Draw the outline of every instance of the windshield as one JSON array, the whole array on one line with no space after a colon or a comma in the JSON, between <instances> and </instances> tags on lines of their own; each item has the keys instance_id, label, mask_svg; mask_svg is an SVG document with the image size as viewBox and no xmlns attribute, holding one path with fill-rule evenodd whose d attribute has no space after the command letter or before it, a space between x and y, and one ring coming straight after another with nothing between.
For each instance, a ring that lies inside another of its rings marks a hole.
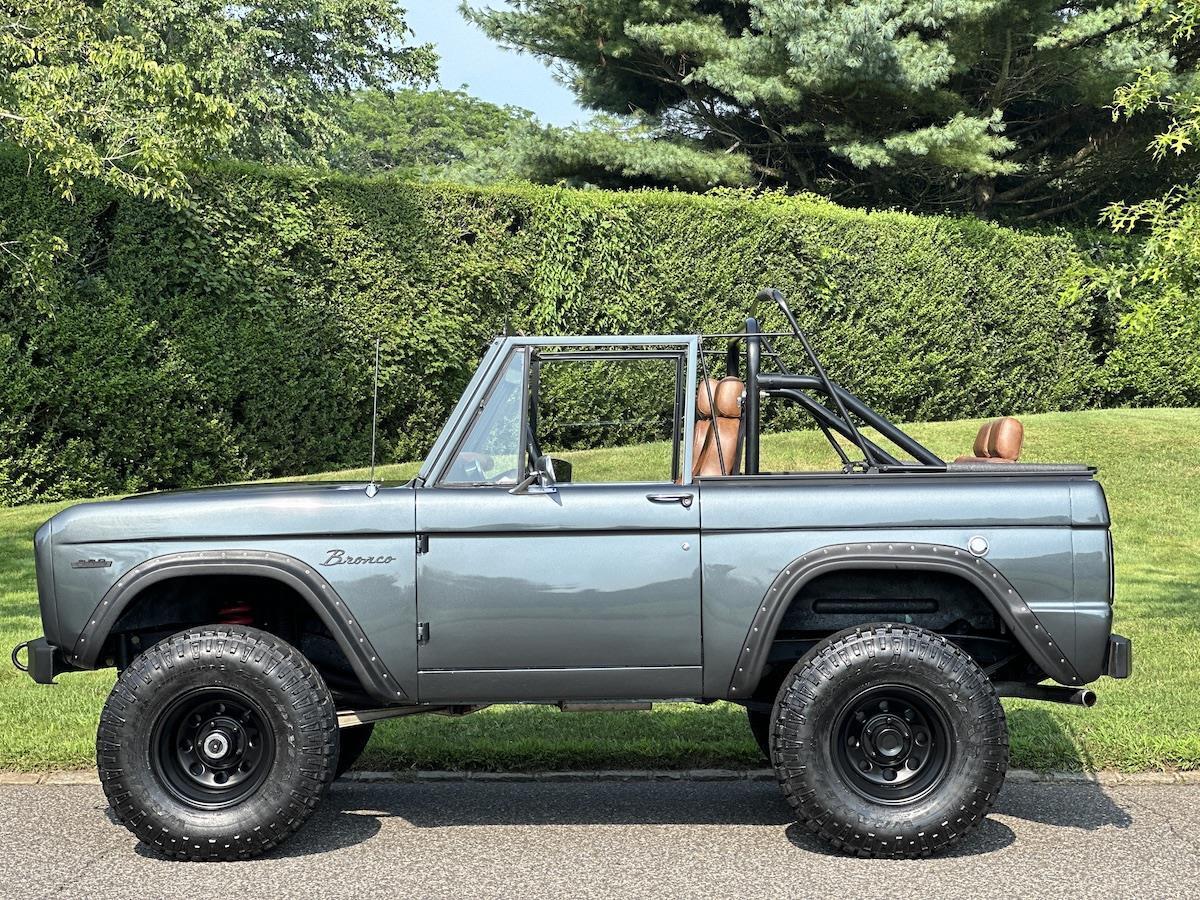
<instances>
[{"instance_id":1,"label":"windshield","mask_svg":"<svg viewBox=\"0 0 1200 900\"><path fill-rule=\"evenodd\" d=\"M511 355L500 378L479 411L442 481L447 484L515 483L519 477L519 456L526 355L518 352Z\"/></svg>"}]
</instances>

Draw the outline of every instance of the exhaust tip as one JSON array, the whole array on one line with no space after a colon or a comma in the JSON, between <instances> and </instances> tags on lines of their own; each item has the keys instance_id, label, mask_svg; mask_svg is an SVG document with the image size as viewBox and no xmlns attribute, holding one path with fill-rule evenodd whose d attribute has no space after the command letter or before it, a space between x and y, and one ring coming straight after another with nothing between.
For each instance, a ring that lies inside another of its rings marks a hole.
<instances>
[{"instance_id":1,"label":"exhaust tip","mask_svg":"<svg viewBox=\"0 0 1200 900\"><path fill-rule=\"evenodd\" d=\"M1082 706L1090 708L1095 706L1098 698L1095 692L1089 689L1084 689L1079 692L1079 701Z\"/></svg>"}]
</instances>

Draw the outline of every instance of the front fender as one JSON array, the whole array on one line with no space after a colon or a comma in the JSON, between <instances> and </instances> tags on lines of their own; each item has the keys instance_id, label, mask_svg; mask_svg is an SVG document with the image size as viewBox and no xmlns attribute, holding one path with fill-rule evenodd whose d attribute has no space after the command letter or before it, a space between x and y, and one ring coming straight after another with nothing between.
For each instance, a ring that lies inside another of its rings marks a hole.
<instances>
[{"instance_id":1,"label":"front fender","mask_svg":"<svg viewBox=\"0 0 1200 900\"><path fill-rule=\"evenodd\" d=\"M253 550L222 550L218 551L188 551L153 557L129 569L107 590L77 637L71 652L71 662L81 668L95 668L104 643L121 614L144 589L162 580L193 575L240 574L267 577L282 582L302 597L318 616L343 651L363 686L373 696L387 705L405 701L406 695L392 673L388 671L366 634L332 586L308 563L287 554Z\"/></svg>"},{"instance_id":2,"label":"front fender","mask_svg":"<svg viewBox=\"0 0 1200 900\"><path fill-rule=\"evenodd\" d=\"M913 570L938 571L960 576L976 586L990 603L1034 662L1051 677L1063 684L1080 684L1080 678L1071 661L1013 586L987 561L964 550L941 544L897 542L860 542L832 545L816 549L794 560L776 577L758 607L739 654L739 661L730 681L729 698L734 699L750 697L758 684L771 646L791 600L812 578L841 569Z\"/></svg>"}]
</instances>

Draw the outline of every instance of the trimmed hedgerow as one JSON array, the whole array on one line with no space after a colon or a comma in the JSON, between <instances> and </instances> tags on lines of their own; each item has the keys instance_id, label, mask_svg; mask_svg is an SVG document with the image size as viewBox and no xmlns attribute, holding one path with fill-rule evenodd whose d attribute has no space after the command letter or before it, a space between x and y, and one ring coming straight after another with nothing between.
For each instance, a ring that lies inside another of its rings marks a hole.
<instances>
[{"instance_id":1,"label":"trimmed hedgerow","mask_svg":"<svg viewBox=\"0 0 1200 900\"><path fill-rule=\"evenodd\" d=\"M372 342L382 336L381 431L383 458L414 458L428 446L492 336L504 328L527 333L668 333L739 328L758 287L772 283L787 293L831 371L884 413L904 421L1087 407L1099 399L1102 348L1086 292L1063 292L1062 277L1079 252L1070 237L1026 235L977 221L853 211L810 197L583 192L525 185L477 188L226 167L196 173L192 202L182 211L90 188L73 204L59 203L16 159L0 159L0 219L7 234L42 232L63 235L71 249L34 289L7 269L0 279L0 504L311 471L365 461L368 452Z\"/></svg>"}]
</instances>

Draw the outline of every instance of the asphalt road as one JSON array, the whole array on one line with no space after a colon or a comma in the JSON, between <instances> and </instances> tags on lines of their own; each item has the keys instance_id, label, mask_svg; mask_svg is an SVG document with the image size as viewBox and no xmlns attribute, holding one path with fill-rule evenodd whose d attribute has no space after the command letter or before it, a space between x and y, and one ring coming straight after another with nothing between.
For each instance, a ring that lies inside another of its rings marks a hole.
<instances>
[{"instance_id":1,"label":"asphalt road","mask_svg":"<svg viewBox=\"0 0 1200 900\"><path fill-rule=\"evenodd\" d=\"M1033 897L1200 897L1200 786L1118 786L1010 783L983 829L949 855L922 861L855 860L832 854L795 827L773 783L723 782L517 784L463 783L336 784L319 813L288 844L258 861L216 864L179 864L159 859L110 820L102 793L97 786L8 786L0 788L0 896L267 898L286 896L355 897L774 897Z\"/></svg>"}]
</instances>

